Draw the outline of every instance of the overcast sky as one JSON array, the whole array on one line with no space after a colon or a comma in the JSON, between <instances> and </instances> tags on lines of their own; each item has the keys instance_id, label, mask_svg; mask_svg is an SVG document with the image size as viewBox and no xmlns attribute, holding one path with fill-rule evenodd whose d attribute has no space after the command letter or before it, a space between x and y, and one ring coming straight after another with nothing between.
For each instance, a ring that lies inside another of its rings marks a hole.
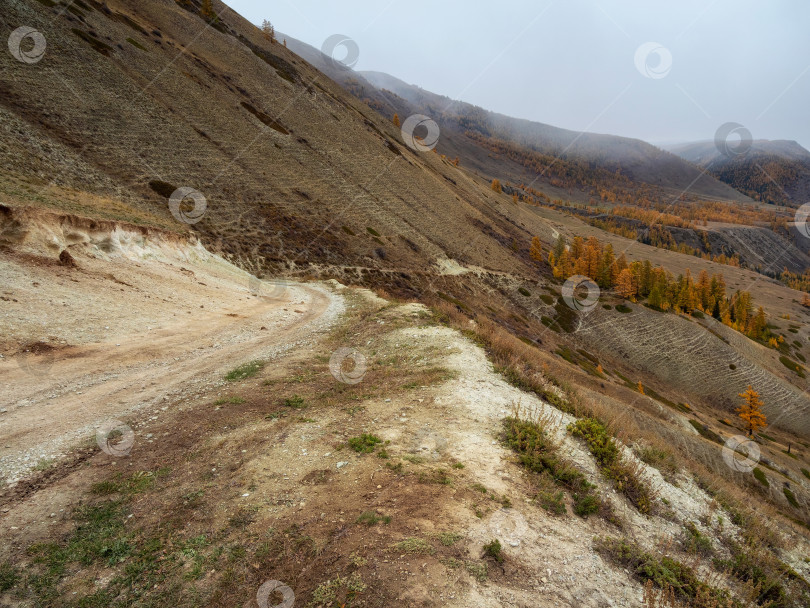
<instances>
[{"instance_id":1,"label":"overcast sky","mask_svg":"<svg viewBox=\"0 0 810 608\"><path fill-rule=\"evenodd\" d=\"M712 139L719 125L733 120L748 128L755 139L793 139L810 149L810 122L807 117L810 89L810 3L803 0L502 0L490 3L457 0L397 2L386 0L356 0L340 2L320 0L226 0L230 6L256 24L268 18L277 29L319 48L327 37L341 33L355 40L361 52L355 69L384 71L414 85L502 113L571 129L638 137L657 144ZM643 48L656 49L645 56Z\"/></svg>"}]
</instances>

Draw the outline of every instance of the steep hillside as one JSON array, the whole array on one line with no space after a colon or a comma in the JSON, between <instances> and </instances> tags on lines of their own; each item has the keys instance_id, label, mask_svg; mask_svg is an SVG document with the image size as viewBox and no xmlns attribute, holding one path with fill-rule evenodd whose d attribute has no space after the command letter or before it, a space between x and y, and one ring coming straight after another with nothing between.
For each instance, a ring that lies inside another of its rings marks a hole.
<instances>
[{"instance_id":1,"label":"steep hillside","mask_svg":"<svg viewBox=\"0 0 810 608\"><path fill-rule=\"evenodd\" d=\"M0 17L7 28L24 21L44 30L50 50L38 63L26 64L3 55L4 95L0 101L3 124L0 188L8 203L45 205L81 215L156 225L178 231L193 229L206 247L255 272L334 277L380 287L408 297L441 298L460 303L468 312L490 316L516 333L532 340L546 329L515 289L551 278L549 267L530 259L530 239L536 235L550 248L558 233L587 235L591 229L570 217L552 221L538 209L492 191L487 181L433 152L416 152L403 142L401 130L282 45L265 39L258 29L219 3L220 20L207 25L194 3L184 7L171 0L155 0L135 7L122 1L90 2L69 12L36 2L16 4ZM735 281L772 315L804 316L797 293L787 289L774 298L774 285L744 271ZM617 249L678 271L719 267L694 257L667 253L662 258L656 249L618 238ZM205 208L173 208L169 198L182 187L196 190L204 199ZM548 336L549 348L564 337ZM725 399L736 399L730 383ZM731 274L735 269L719 266L720 272Z\"/></svg>"},{"instance_id":2,"label":"steep hillside","mask_svg":"<svg viewBox=\"0 0 810 608\"><path fill-rule=\"evenodd\" d=\"M757 200L767 203L797 207L805 203L810 197L810 153L795 141L779 140L755 140L745 143L739 154L724 155L712 141L688 143L670 147L671 152L708 171L718 179Z\"/></svg>"},{"instance_id":3,"label":"steep hillside","mask_svg":"<svg viewBox=\"0 0 810 608\"><path fill-rule=\"evenodd\" d=\"M286 268L325 264L405 269L426 268L438 257L450 256L503 269L519 269L513 254L502 249L501 242L526 241L530 234L495 210L499 203L470 177L431 153L417 153L403 145L399 131L281 45L268 43L256 28L226 9L215 28L171 0L133 4L124 2L86 3L87 9L64 10L35 3L18 3L2 15L4 29L23 21L44 30L51 51L36 65L21 64L8 54L2 57L5 93L0 101L4 134L0 160L5 169L0 192L62 206L65 197L48 193L55 186L121 201L126 208L100 210L181 228L170 212L167 199L178 187L194 188L206 198L206 211L193 226L207 244L255 267ZM71 210L95 214L103 205L77 200Z\"/></svg>"}]
</instances>

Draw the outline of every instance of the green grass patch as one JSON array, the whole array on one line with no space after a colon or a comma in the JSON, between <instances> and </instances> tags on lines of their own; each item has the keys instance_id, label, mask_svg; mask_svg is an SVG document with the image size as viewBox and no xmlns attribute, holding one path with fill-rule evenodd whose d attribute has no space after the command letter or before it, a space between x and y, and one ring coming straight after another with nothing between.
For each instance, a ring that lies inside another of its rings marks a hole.
<instances>
[{"instance_id":1,"label":"green grass patch","mask_svg":"<svg viewBox=\"0 0 810 608\"><path fill-rule=\"evenodd\" d=\"M784 486L783 493L788 502L795 508L799 510L800 506L794 494L790 488Z\"/></svg>"},{"instance_id":2,"label":"green grass patch","mask_svg":"<svg viewBox=\"0 0 810 608\"><path fill-rule=\"evenodd\" d=\"M387 525L391 522L391 516L381 516L374 512L370 511L363 512L357 519L356 523L364 525L371 527L376 525L382 522Z\"/></svg>"},{"instance_id":3,"label":"green grass patch","mask_svg":"<svg viewBox=\"0 0 810 608\"><path fill-rule=\"evenodd\" d=\"M449 532L445 532L443 533L439 533L436 537L443 546L452 546L459 540L464 537L461 534Z\"/></svg>"},{"instance_id":4,"label":"green grass patch","mask_svg":"<svg viewBox=\"0 0 810 608\"><path fill-rule=\"evenodd\" d=\"M350 438L348 444L356 453L370 453L374 451L377 445L383 442L382 439L372 434L364 433L357 437Z\"/></svg>"},{"instance_id":5,"label":"green grass patch","mask_svg":"<svg viewBox=\"0 0 810 608\"><path fill-rule=\"evenodd\" d=\"M770 485L766 475L758 466L753 469L753 475L759 483L765 487L769 487Z\"/></svg>"},{"instance_id":6,"label":"green grass patch","mask_svg":"<svg viewBox=\"0 0 810 608\"><path fill-rule=\"evenodd\" d=\"M95 50L105 56L109 56L113 52L113 48L92 35L92 34L76 28L71 28L71 31L80 38L86 42Z\"/></svg>"},{"instance_id":7,"label":"green grass patch","mask_svg":"<svg viewBox=\"0 0 810 608\"><path fill-rule=\"evenodd\" d=\"M625 314L633 312L631 308L623 304L620 304L615 306L615 310L620 313L621 313Z\"/></svg>"},{"instance_id":8,"label":"green grass patch","mask_svg":"<svg viewBox=\"0 0 810 608\"><path fill-rule=\"evenodd\" d=\"M224 378L225 380L230 382L239 381L252 377L258 374L264 366L264 362L257 360L241 365L227 373Z\"/></svg>"},{"instance_id":9,"label":"green grass patch","mask_svg":"<svg viewBox=\"0 0 810 608\"><path fill-rule=\"evenodd\" d=\"M226 397L220 398L213 402L215 406L218 406L228 404L234 404L236 405L245 403L245 399L241 397L237 396L232 396L230 397Z\"/></svg>"},{"instance_id":10,"label":"green grass patch","mask_svg":"<svg viewBox=\"0 0 810 608\"><path fill-rule=\"evenodd\" d=\"M529 470L538 474L547 474L557 483L571 492L575 502L575 512L583 517L596 512L601 508L601 502L595 491L595 486L588 481L583 474L562 458L559 452L559 446L551 441L541 424L535 421L528 421L515 417L504 418L501 436L502 442L516 452L520 463Z\"/></svg>"},{"instance_id":11,"label":"green grass patch","mask_svg":"<svg viewBox=\"0 0 810 608\"><path fill-rule=\"evenodd\" d=\"M579 318L577 312L572 309L566 304L562 298L558 298L555 308L557 315L555 319L557 325L566 333L571 333L575 331L577 324Z\"/></svg>"},{"instance_id":12,"label":"green grass patch","mask_svg":"<svg viewBox=\"0 0 810 608\"><path fill-rule=\"evenodd\" d=\"M130 37L125 39L127 40L126 41L137 48L143 51L147 51L147 48L145 47L137 41Z\"/></svg>"},{"instance_id":13,"label":"green grass patch","mask_svg":"<svg viewBox=\"0 0 810 608\"><path fill-rule=\"evenodd\" d=\"M760 595L756 599L756 603L760 605L766 604L773 608L786 608L793 605L788 599L785 589L779 579L783 574L780 563L775 562L769 552L757 546L750 546L741 544L729 538L726 543L732 558L728 560L714 559L714 565L720 570L727 570L739 580L745 583L751 583Z\"/></svg>"},{"instance_id":14,"label":"green grass patch","mask_svg":"<svg viewBox=\"0 0 810 608\"><path fill-rule=\"evenodd\" d=\"M638 469L625 461L621 455L617 445L604 424L594 418L583 418L570 424L568 428L572 435L584 439L591 453L595 459L605 477L612 480L617 490L624 494L642 515L651 513L653 507L654 497L652 490L641 478Z\"/></svg>"},{"instance_id":15,"label":"green grass patch","mask_svg":"<svg viewBox=\"0 0 810 608\"><path fill-rule=\"evenodd\" d=\"M289 397L284 400L284 406L289 408L296 409L301 409L306 407L305 400L300 395L294 395Z\"/></svg>"},{"instance_id":16,"label":"green grass patch","mask_svg":"<svg viewBox=\"0 0 810 608\"><path fill-rule=\"evenodd\" d=\"M535 499L540 506L549 513L555 515L563 515L567 512L564 500L564 492L557 490L559 491L539 491Z\"/></svg>"},{"instance_id":17,"label":"green grass patch","mask_svg":"<svg viewBox=\"0 0 810 608\"><path fill-rule=\"evenodd\" d=\"M462 301L454 297L444 293L438 290L436 293L438 297L456 306L461 310L470 311L469 307Z\"/></svg>"},{"instance_id":18,"label":"green grass patch","mask_svg":"<svg viewBox=\"0 0 810 608\"><path fill-rule=\"evenodd\" d=\"M806 377L804 368L800 365L788 357L783 355L779 359L782 364L787 368L794 372L802 378Z\"/></svg>"},{"instance_id":19,"label":"green grass patch","mask_svg":"<svg viewBox=\"0 0 810 608\"><path fill-rule=\"evenodd\" d=\"M14 588L21 579L21 575L18 569L8 562L0 563L0 592L4 592Z\"/></svg>"},{"instance_id":20,"label":"green grass patch","mask_svg":"<svg viewBox=\"0 0 810 608\"><path fill-rule=\"evenodd\" d=\"M690 419L689 422L698 433L705 438L709 440L722 445L723 441L721 437L715 432L710 429L706 426L702 424L698 421L694 419Z\"/></svg>"},{"instance_id":21,"label":"green grass patch","mask_svg":"<svg viewBox=\"0 0 810 608\"><path fill-rule=\"evenodd\" d=\"M654 586L660 589L671 589L677 598L694 606L724 605L729 596L729 591L712 587L701 580L693 567L686 565L671 557L658 555L644 550L633 541L627 539L605 538L596 538L595 549L605 558L627 569L643 584L650 580ZM701 599L704 603L690 603ZM716 604L709 603L714 599Z\"/></svg>"}]
</instances>

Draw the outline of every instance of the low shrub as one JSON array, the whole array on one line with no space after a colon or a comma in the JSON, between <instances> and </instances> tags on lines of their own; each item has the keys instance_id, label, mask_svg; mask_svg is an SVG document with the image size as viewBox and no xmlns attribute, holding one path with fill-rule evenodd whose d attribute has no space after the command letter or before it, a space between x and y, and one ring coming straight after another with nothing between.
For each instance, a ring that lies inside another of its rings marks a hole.
<instances>
[{"instance_id":1,"label":"low shrub","mask_svg":"<svg viewBox=\"0 0 810 608\"><path fill-rule=\"evenodd\" d=\"M692 427L703 437L709 440L722 445L724 443L721 437L715 432L710 429L705 425L694 419L690 419L689 422Z\"/></svg>"},{"instance_id":2,"label":"low shrub","mask_svg":"<svg viewBox=\"0 0 810 608\"><path fill-rule=\"evenodd\" d=\"M693 606L710 606L725 605L729 597L729 591L710 586L700 579L693 568L665 555L661 556L642 550L636 543L627 539L605 538L596 538L594 548L605 558L629 570L638 579L645 584L648 580L659 589L671 589L677 599L688 602Z\"/></svg>"},{"instance_id":3,"label":"low shrub","mask_svg":"<svg viewBox=\"0 0 810 608\"><path fill-rule=\"evenodd\" d=\"M791 505L795 508L801 508L794 494L790 488L784 486L783 493L786 498Z\"/></svg>"},{"instance_id":4,"label":"low shrub","mask_svg":"<svg viewBox=\"0 0 810 608\"><path fill-rule=\"evenodd\" d=\"M503 563L504 557L502 550L502 546L499 540L494 539L489 543L483 546L483 553L484 557L488 557L494 559L498 564Z\"/></svg>"},{"instance_id":5,"label":"low shrub","mask_svg":"<svg viewBox=\"0 0 810 608\"><path fill-rule=\"evenodd\" d=\"M753 468L753 474L756 479L759 483L765 487L769 487L769 482L765 473L758 467Z\"/></svg>"},{"instance_id":6,"label":"low shrub","mask_svg":"<svg viewBox=\"0 0 810 608\"><path fill-rule=\"evenodd\" d=\"M599 510L601 502L594 492L595 486L587 481L584 475L561 457L558 445L550 440L540 420L524 420L515 416L504 419L501 438L504 443L517 453L521 464L534 473L546 475L570 491L575 496L575 502L581 502L582 506L577 514L584 517ZM548 506L558 512L561 506L564 513L564 505L554 505L552 500ZM591 508L596 504L596 509Z\"/></svg>"},{"instance_id":7,"label":"low shrub","mask_svg":"<svg viewBox=\"0 0 810 608\"><path fill-rule=\"evenodd\" d=\"M648 514L652 511L654 500L654 494L650 487L641 479L642 467L637 463L629 463L622 457L615 441L610 435L605 425L595 418L583 418L569 425L568 429L573 435L584 439L590 451L605 476L613 481L617 490L624 494L641 513Z\"/></svg>"},{"instance_id":8,"label":"low shrub","mask_svg":"<svg viewBox=\"0 0 810 608\"><path fill-rule=\"evenodd\" d=\"M710 538L702 533L693 522L687 522L684 526L684 533L683 544L688 552L704 556L710 556L715 552Z\"/></svg>"},{"instance_id":9,"label":"low shrub","mask_svg":"<svg viewBox=\"0 0 810 608\"><path fill-rule=\"evenodd\" d=\"M542 491L537 494L536 499L539 505L548 512L554 515L564 515L567 511L563 498L565 494L561 491Z\"/></svg>"},{"instance_id":10,"label":"low shrub","mask_svg":"<svg viewBox=\"0 0 810 608\"><path fill-rule=\"evenodd\" d=\"M350 438L348 444L356 453L372 453L378 444L383 442L382 439L372 434L364 433L357 437Z\"/></svg>"}]
</instances>

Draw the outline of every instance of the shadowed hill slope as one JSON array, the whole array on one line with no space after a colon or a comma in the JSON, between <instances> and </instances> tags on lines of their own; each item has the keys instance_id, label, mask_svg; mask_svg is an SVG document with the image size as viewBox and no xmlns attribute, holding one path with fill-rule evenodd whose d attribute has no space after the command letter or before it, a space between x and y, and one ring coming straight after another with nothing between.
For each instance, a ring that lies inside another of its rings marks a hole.
<instances>
[{"instance_id":1,"label":"shadowed hill slope","mask_svg":"<svg viewBox=\"0 0 810 608\"><path fill-rule=\"evenodd\" d=\"M745 154L723 156L712 141L697 142L668 147L670 151L684 159L706 170L720 180L757 200L772 204L778 204L796 207L806 203L810 194L810 153L795 141L779 140L754 140Z\"/></svg>"}]
</instances>

